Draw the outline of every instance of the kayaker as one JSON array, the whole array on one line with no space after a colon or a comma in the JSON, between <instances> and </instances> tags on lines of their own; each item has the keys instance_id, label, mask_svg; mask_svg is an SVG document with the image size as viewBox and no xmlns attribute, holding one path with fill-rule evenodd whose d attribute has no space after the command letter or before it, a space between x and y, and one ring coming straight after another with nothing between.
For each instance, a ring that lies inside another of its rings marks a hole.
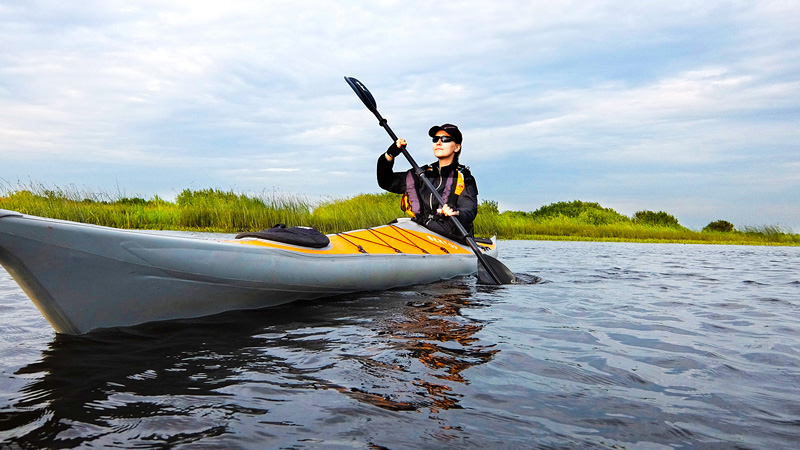
<instances>
[{"instance_id":1,"label":"kayaker","mask_svg":"<svg viewBox=\"0 0 800 450\"><path fill-rule=\"evenodd\" d=\"M407 145L405 139L399 139L389 147L387 151L378 158L377 169L377 179L380 187L390 192L404 194L401 206L414 220L434 232L461 240L462 238L449 216L456 216L470 236L474 235L473 222L477 214L478 191L476 183L468 168L458 163L462 148L462 135L457 126L450 124L430 127L429 134L433 143L433 152L439 161L422 167L425 175L447 203L443 208L438 205L433 195L413 171L401 172L393 172L394 159L401 154L401 149Z\"/></svg>"}]
</instances>

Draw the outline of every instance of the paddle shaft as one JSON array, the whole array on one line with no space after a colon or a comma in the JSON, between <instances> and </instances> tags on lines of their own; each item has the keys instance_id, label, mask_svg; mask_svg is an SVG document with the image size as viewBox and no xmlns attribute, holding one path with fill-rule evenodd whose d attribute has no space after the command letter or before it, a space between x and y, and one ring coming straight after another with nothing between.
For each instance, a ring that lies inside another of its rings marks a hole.
<instances>
[{"instance_id":1,"label":"paddle shaft","mask_svg":"<svg viewBox=\"0 0 800 450\"><path fill-rule=\"evenodd\" d=\"M463 236L483 267L493 280L495 284L503 284L489 263L486 261L482 252L474 240L469 234L456 216L449 216L459 232ZM442 208L446 203L428 178L424 174L424 172L405 148L400 146L400 150L411 165L414 171L432 194L438 203ZM393 142L397 142L398 138L389 126L387 120L381 116L377 109L369 108L375 115L378 118L380 126L384 128L393 140Z\"/></svg>"}]
</instances>

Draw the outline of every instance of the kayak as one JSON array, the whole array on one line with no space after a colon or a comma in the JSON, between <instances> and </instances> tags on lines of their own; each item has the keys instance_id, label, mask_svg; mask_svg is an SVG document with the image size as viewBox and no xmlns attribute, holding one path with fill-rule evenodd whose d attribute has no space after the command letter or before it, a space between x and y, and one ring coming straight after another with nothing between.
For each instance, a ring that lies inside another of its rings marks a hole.
<instances>
[{"instance_id":1,"label":"kayak","mask_svg":"<svg viewBox=\"0 0 800 450\"><path fill-rule=\"evenodd\" d=\"M368 229L325 235L311 228L272 229L259 233L244 233L232 239L176 236L150 231L126 230L32 216L0 209L0 263L19 285L58 333L81 334L100 328L127 326L154 321L199 317L232 310L264 308L301 300L308 300L354 292L384 290L396 287L427 283L477 273L477 259L470 247L427 230L409 219L400 219L390 224ZM487 256L497 256L495 240L480 240L480 248Z\"/></svg>"}]
</instances>

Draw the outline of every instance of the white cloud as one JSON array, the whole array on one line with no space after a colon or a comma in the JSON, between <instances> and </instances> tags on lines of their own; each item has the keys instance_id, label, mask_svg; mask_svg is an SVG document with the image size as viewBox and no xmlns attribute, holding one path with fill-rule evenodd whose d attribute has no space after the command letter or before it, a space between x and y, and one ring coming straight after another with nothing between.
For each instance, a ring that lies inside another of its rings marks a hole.
<instances>
[{"instance_id":1,"label":"white cloud","mask_svg":"<svg viewBox=\"0 0 800 450\"><path fill-rule=\"evenodd\" d=\"M800 46L793 37L800 26L800 6L786 1L703 2L521 1L440 3L387 1L373 2L249 1L225 3L207 1L91 2L75 6L64 2L36 1L0 4L0 156L15 173L0 172L5 178L52 177L57 164L62 176L88 176L76 167L92 163L127 180L142 179L149 165L161 167L174 177L163 184L225 185L228 179L252 180L252 189L273 179L299 190L347 196L347 189L374 189L373 159L390 141L342 80L343 75L357 76L369 86L395 132L411 141L418 160L431 158L425 132L432 123L454 122L464 129L466 154L473 167L502 159L545 162L565 172L597 167L616 171L624 180L646 169L649 179L665 179L689 167L712 171L747 163L779 175L762 182L765 192L797 192L798 180L778 164L798 164ZM140 185L129 190L163 192L164 186ZM507 180L480 180L483 192ZM311 181L301 179L296 171L318 170ZM524 190L527 180L511 180ZM740 172L746 184L758 182ZM202 179L184 172L202 171Z\"/></svg>"}]
</instances>

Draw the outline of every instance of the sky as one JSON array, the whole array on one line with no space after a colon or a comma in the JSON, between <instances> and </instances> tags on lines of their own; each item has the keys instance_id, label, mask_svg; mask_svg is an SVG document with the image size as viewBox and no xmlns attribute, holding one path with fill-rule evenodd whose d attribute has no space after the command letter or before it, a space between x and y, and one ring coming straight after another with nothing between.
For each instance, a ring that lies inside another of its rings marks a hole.
<instances>
[{"instance_id":1,"label":"sky","mask_svg":"<svg viewBox=\"0 0 800 450\"><path fill-rule=\"evenodd\" d=\"M213 188L257 195L287 195L316 201L378 192L374 162L392 141L342 78L349 75L365 83L394 132L409 141L409 151L420 164L434 161L427 132L433 124L456 123L464 135L462 159L476 177L481 200L496 201L501 210L532 211L555 202L576 200L595 202L629 216L640 210L669 212L683 225L698 230L714 220L728 220L738 227L769 225L800 233L800 21L800 1L718 1L542 1L286 0L256 1L82 1L3 0L0 4L0 191L39 186L131 197L174 199L182 190ZM407 170L409 164L397 162L396 170Z\"/></svg>"}]
</instances>

